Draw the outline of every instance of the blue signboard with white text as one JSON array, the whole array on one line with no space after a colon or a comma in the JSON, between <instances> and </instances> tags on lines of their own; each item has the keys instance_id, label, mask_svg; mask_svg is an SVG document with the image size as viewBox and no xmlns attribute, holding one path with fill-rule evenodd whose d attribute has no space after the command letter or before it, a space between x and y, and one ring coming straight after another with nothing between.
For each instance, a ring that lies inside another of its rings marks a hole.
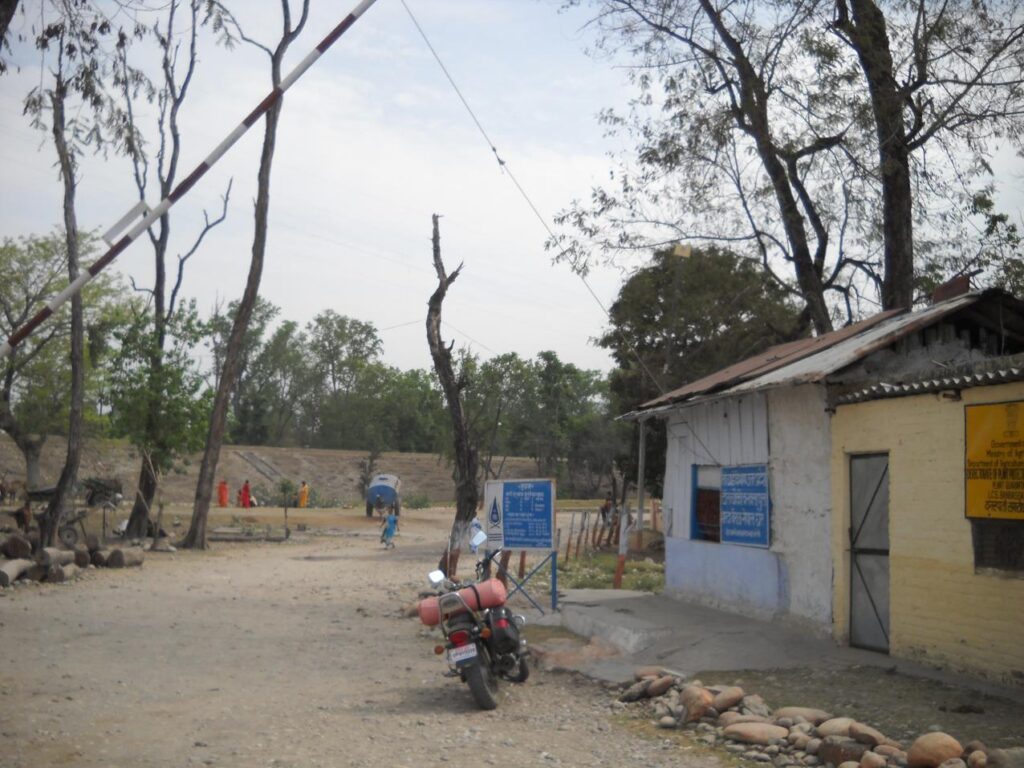
<instances>
[{"instance_id":1,"label":"blue signboard with white text","mask_svg":"<svg viewBox=\"0 0 1024 768\"><path fill-rule=\"evenodd\" d=\"M530 480L496 480L486 482L484 509L486 517L485 522L489 549L530 550L552 551L555 546L554 507L555 493L554 480L548 479Z\"/></svg>"},{"instance_id":2,"label":"blue signboard with white text","mask_svg":"<svg viewBox=\"0 0 1024 768\"><path fill-rule=\"evenodd\" d=\"M723 467L721 471L720 504L720 542L767 548L770 544L770 500L767 464Z\"/></svg>"}]
</instances>

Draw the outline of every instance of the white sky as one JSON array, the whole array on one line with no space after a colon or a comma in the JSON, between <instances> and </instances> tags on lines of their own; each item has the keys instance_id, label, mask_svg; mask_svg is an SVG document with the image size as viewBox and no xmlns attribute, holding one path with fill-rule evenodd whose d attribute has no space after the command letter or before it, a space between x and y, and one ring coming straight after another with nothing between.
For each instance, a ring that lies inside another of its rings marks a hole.
<instances>
[{"instance_id":1,"label":"white sky","mask_svg":"<svg viewBox=\"0 0 1024 768\"><path fill-rule=\"evenodd\" d=\"M485 357L514 350L527 358L551 348L564 360L588 368L610 369L610 356L589 341L605 327L605 315L578 278L564 265L553 266L543 244L546 233L497 163L397 0L379 0L287 94L273 170L268 254L260 293L301 324L326 308L375 324L382 334L387 362L402 368L431 367L424 329L427 299L437 284L431 263L431 213L441 213L442 252L449 270L465 260L464 274L453 286L444 305L445 334ZM600 108L623 104L629 95L623 72L586 56L585 15L558 13L559 0L407 0L499 151L544 215L550 216L608 175L607 143L594 117ZM198 298L202 311L241 295L249 260L255 179L263 131L259 122L171 212L176 252L187 248L201 224L203 207L215 212L229 177L235 178L228 221L209 236L186 272L184 294ZM23 97L40 76L37 54L23 48L14 59L22 68L0 79L0 196L0 237L45 233L60 223L61 189L51 144L21 116ZM270 90L266 56L245 45L227 53L207 40L182 120L184 149L180 181ZM135 203L135 190L124 162L90 157L83 161L78 194L80 227L103 230ZM285 73L355 6L355 0L316 1L304 35L292 48ZM278 32L279 1L240 3L249 34L272 45ZM152 251L142 237L111 267L143 284L152 280ZM609 269L591 274L590 283L606 306L615 298L622 275ZM26 22L19 14L11 31L24 30Z\"/></svg>"}]
</instances>

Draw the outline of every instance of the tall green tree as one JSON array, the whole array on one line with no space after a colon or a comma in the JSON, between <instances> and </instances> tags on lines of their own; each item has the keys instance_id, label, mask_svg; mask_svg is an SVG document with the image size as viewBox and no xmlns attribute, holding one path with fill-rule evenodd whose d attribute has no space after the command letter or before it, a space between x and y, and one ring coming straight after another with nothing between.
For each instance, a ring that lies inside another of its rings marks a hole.
<instances>
[{"instance_id":1,"label":"tall green tree","mask_svg":"<svg viewBox=\"0 0 1024 768\"><path fill-rule=\"evenodd\" d=\"M828 331L841 309L850 320L868 309L905 307L922 296L920 275L976 271L986 246L974 247L982 221L969 202L991 180L994 152L1000 145L1020 148L1024 113L1024 3L1019 0L910 0L884 3L871 0L810 0L800 3L702 0L568 0L568 4L594 6L600 47L632 60L639 93L626 114L610 109L602 119L635 146L613 171L612 182L593 189L589 201L573 203L558 219L574 233L549 244L581 270L593 259L661 247L674 241L713 242L755 259L800 299L815 331Z\"/></svg>"},{"instance_id":2,"label":"tall green tree","mask_svg":"<svg viewBox=\"0 0 1024 768\"><path fill-rule=\"evenodd\" d=\"M48 324L13 351L0 365L0 426L17 445L25 461L26 482L29 488L37 488L53 480L41 478L39 461L44 444L49 434L66 434L70 404L68 382L70 374L70 325L69 308L65 306ZM66 285L67 253L63 234L32 236L17 239L5 238L0 245L0 273L5 277L0 283L0 333L7 337L33 315L40 304ZM103 363L110 346L110 334L125 320L119 307L125 288L113 277L101 276L87 287L84 304L85 370L83 417L87 428L99 420L95 404L105 371ZM80 251L87 256L94 251L93 240L79 235Z\"/></svg>"},{"instance_id":3,"label":"tall green tree","mask_svg":"<svg viewBox=\"0 0 1024 768\"><path fill-rule=\"evenodd\" d=\"M259 352L253 364L253 373L251 379L252 417L247 420L236 415L236 424L248 423L259 424L259 429L269 443L275 445L294 444L298 439L298 428L301 403L312 398L316 385L315 377L308 360L306 338L296 322L286 320L275 330ZM252 442L238 435L237 442Z\"/></svg>"},{"instance_id":4,"label":"tall green tree","mask_svg":"<svg viewBox=\"0 0 1024 768\"><path fill-rule=\"evenodd\" d=\"M162 343L154 331L154 318L147 308L137 306L132 322L115 334L118 349L111 362L107 397L113 434L127 439L138 448L149 474L155 477L172 469L182 456L201 450L207 428L212 394L192 353L207 331L199 320L194 301L179 305L174 314L164 319ZM144 498L141 486L128 523L128 536L147 536L151 498ZM159 342L161 365L154 370L152 363ZM153 430L154 419L161 426Z\"/></svg>"},{"instance_id":5,"label":"tall green tree","mask_svg":"<svg viewBox=\"0 0 1024 768\"><path fill-rule=\"evenodd\" d=\"M614 412L622 414L659 395L801 334L800 312L788 295L755 264L727 251L715 248L694 249L689 257L677 256L675 250L657 251L648 265L636 271L623 285L610 310L610 325L598 343L611 352L618 367L610 375L610 397ZM662 422L653 424L653 439L647 440L646 481L653 491L658 489L664 469L664 436ZM634 454L621 460L632 480L636 479L635 439L630 445Z\"/></svg>"}]
</instances>

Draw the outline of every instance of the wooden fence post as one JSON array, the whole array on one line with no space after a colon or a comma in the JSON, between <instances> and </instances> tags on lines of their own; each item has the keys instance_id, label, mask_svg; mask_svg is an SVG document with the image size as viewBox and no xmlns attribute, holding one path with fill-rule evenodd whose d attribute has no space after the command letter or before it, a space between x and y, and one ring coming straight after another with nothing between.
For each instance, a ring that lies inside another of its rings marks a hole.
<instances>
[{"instance_id":1,"label":"wooden fence post","mask_svg":"<svg viewBox=\"0 0 1024 768\"><path fill-rule=\"evenodd\" d=\"M613 588L617 589L621 589L625 562L628 545L629 528L627 524L628 514L621 514L619 520L618 554L613 583Z\"/></svg>"},{"instance_id":2,"label":"wooden fence post","mask_svg":"<svg viewBox=\"0 0 1024 768\"><path fill-rule=\"evenodd\" d=\"M585 536L589 519L589 511L585 511L581 513L581 524L576 543L575 558L578 560L580 552L581 544Z\"/></svg>"}]
</instances>

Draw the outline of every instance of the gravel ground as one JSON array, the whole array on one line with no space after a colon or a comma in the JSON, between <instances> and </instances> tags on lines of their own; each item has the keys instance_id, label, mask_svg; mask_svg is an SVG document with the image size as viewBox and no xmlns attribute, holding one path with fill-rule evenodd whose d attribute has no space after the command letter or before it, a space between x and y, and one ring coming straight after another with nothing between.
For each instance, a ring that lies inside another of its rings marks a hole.
<instances>
[{"instance_id":1,"label":"gravel ground","mask_svg":"<svg viewBox=\"0 0 1024 768\"><path fill-rule=\"evenodd\" d=\"M0 765L12 768L32 766L417 766L535 765L598 766L715 766L717 759L637 730L612 711L609 691L572 673L536 671L524 686L503 685L496 712L477 711L464 685L441 676L446 666L431 652L437 637L404 615L437 559L440 525L409 520L392 551L379 548L375 523L353 514L341 534L282 544L219 545L207 553L150 554L141 570L91 570L75 583L0 590Z\"/></svg>"}]
</instances>

